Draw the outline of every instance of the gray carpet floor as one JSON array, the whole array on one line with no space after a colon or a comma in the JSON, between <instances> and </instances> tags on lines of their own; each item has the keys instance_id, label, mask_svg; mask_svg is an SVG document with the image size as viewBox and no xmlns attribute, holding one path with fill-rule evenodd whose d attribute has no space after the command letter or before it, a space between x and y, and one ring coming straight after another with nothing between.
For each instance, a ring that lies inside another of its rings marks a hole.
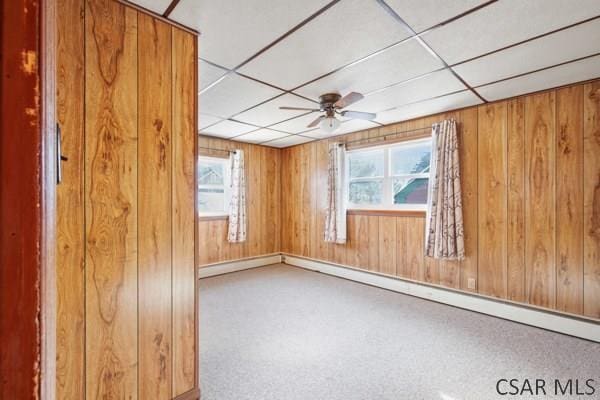
<instances>
[{"instance_id":1,"label":"gray carpet floor","mask_svg":"<svg viewBox=\"0 0 600 400\"><path fill-rule=\"evenodd\" d=\"M327 400L430 399L447 400L513 398L523 399L572 398L568 396L554 397L553 379L592 378L596 380L596 395L579 397L600 399L600 344L571 337L309 271L282 265L275 265L200 280L200 365L202 400ZM542 378L547 380L548 396L498 396L495 383L502 378Z\"/></svg>"}]
</instances>

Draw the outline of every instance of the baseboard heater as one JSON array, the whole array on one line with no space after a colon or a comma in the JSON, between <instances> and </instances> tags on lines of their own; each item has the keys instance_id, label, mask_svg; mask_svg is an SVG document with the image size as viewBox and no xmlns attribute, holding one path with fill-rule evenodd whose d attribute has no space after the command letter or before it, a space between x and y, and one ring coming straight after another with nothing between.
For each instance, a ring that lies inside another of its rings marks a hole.
<instances>
[{"instance_id":1,"label":"baseboard heater","mask_svg":"<svg viewBox=\"0 0 600 400\"><path fill-rule=\"evenodd\" d=\"M199 268L198 278L203 278L237 271L280 263L322 273L425 299L509 320L544 329L593 341L600 342L600 322L585 317L566 315L559 313L476 294L472 294L435 286L382 275L350 267L282 253L208 265Z\"/></svg>"}]
</instances>

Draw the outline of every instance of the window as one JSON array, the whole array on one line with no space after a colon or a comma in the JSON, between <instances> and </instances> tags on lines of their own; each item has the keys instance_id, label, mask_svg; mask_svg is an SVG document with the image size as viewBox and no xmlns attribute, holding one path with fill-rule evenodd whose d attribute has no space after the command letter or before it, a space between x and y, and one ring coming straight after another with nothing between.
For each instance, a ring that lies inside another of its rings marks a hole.
<instances>
[{"instance_id":1,"label":"window","mask_svg":"<svg viewBox=\"0 0 600 400\"><path fill-rule=\"evenodd\" d=\"M386 209L425 210L427 202L431 149L431 138L409 141L403 143L353 151L348 152L346 172L347 184L347 200L349 208L358 209Z\"/></svg>"},{"instance_id":2,"label":"window","mask_svg":"<svg viewBox=\"0 0 600 400\"><path fill-rule=\"evenodd\" d=\"M200 216L224 216L228 214L228 210L230 197L230 179L229 160L224 158L208 157L199 157L198 190L198 207Z\"/></svg>"}]
</instances>

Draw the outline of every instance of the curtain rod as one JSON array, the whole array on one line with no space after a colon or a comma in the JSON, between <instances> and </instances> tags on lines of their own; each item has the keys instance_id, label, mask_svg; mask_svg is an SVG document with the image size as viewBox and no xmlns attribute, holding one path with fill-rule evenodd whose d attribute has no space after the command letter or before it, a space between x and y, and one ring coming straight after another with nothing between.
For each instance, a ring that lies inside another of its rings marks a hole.
<instances>
[{"instance_id":1,"label":"curtain rod","mask_svg":"<svg viewBox=\"0 0 600 400\"><path fill-rule=\"evenodd\" d=\"M393 136L405 133L416 132L428 130L430 130L433 128L430 126L428 127L427 127L397 132L384 135L370 138L362 138L340 143L340 145L342 145L346 146L353 143L372 140L377 139L384 139L389 136Z\"/></svg>"},{"instance_id":2,"label":"curtain rod","mask_svg":"<svg viewBox=\"0 0 600 400\"><path fill-rule=\"evenodd\" d=\"M221 149L206 147L199 146L199 149L202 149L212 151L217 151L227 153L236 153L236 150L229 150Z\"/></svg>"}]
</instances>

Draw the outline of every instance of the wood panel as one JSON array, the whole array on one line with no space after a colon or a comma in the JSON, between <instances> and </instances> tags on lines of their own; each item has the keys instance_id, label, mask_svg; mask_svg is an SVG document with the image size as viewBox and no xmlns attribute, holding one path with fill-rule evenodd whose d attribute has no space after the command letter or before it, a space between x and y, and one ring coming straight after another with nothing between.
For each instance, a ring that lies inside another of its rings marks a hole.
<instances>
[{"instance_id":1,"label":"wood panel","mask_svg":"<svg viewBox=\"0 0 600 400\"><path fill-rule=\"evenodd\" d=\"M173 70L172 121L172 246L172 279L173 301L172 305L173 353L172 363L173 383L172 398L193 389L195 385L195 299L195 262L194 258L195 216L195 144L196 130L195 125L196 103L196 93L194 85L189 84L194 81L196 72L194 62L196 51L196 39L193 35L172 27L172 66Z\"/></svg>"},{"instance_id":2,"label":"wood panel","mask_svg":"<svg viewBox=\"0 0 600 400\"><path fill-rule=\"evenodd\" d=\"M368 251L368 269L375 272L379 271L380 265L380 258L379 247L378 245L380 240L379 235L379 217L367 217L367 225L369 242Z\"/></svg>"},{"instance_id":3,"label":"wood panel","mask_svg":"<svg viewBox=\"0 0 600 400\"><path fill-rule=\"evenodd\" d=\"M138 39L140 48L138 76L140 93L145 93L140 98L138 121L139 131L139 186L138 190L139 218L139 346L139 391L141 399L169 399L172 392L172 327L171 312L172 290L171 284L172 258L172 197L172 99L171 30L170 26L147 15L139 14L139 32Z\"/></svg>"},{"instance_id":4,"label":"wood panel","mask_svg":"<svg viewBox=\"0 0 600 400\"><path fill-rule=\"evenodd\" d=\"M521 97L508 102L507 160L508 178L507 207L507 280L507 299L515 301L525 301L525 295L525 178L525 101Z\"/></svg>"},{"instance_id":5,"label":"wood panel","mask_svg":"<svg viewBox=\"0 0 600 400\"><path fill-rule=\"evenodd\" d=\"M317 198L316 203L316 226L318 230L318 239L316 242L316 249L315 254L318 259L328 260L333 245L323 240L323 235L325 224L327 204L327 181L328 159L328 143L325 139L316 143L316 171L310 171L307 173L313 173L316 177ZM286 222L282 221L282 227L285 227ZM361 260L356 261L360 263Z\"/></svg>"},{"instance_id":6,"label":"wood panel","mask_svg":"<svg viewBox=\"0 0 600 400\"><path fill-rule=\"evenodd\" d=\"M86 9L86 39L85 178L86 247L86 338L86 399L121 398L138 399L138 377L137 298L138 204L137 189L138 173L137 152L138 130L137 45L138 39L137 12L112 1L88 1Z\"/></svg>"},{"instance_id":7,"label":"wood panel","mask_svg":"<svg viewBox=\"0 0 600 400\"><path fill-rule=\"evenodd\" d=\"M528 303L540 306L553 308L555 304L556 281L555 258L555 189L554 174L555 146L554 133L555 116L554 112L555 100L555 92L548 92L528 97L524 100L527 116L525 127L525 168L526 184L525 191L526 201L525 206L526 234L525 257L527 271L526 276L526 294Z\"/></svg>"},{"instance_id":8,"label":"wood panel","mask_svg":"<svg viewBox=\"0 0 600 400\"><path fill-rule=\"evenodd\" d=\"M507 292L507 275L506 242L507 233L506 186L507 182L506 171L506 103L502 102L479 107L478 112L478 244L479 263L478 267L479 285L479 292L488 295L502 298L506 298Z\"/></svg>"},{"instance_id":9,"label":"wood panel","mask_svg":"<svg viewBox=\"0 0 600 400\"><path fill-rule=\"evenodd\" d=\"M380 258L379 272L389 275L396 275L396 262L397 264L396 256L397 244L396 217L373 217L378 218L379 222L379 249L378 253Z\"/></svg>"},{"instance_id":10,"label":"wood panel","mask_svg":"<svg viewBox=\"0 0 600 400\"><path fill-rule=\"evenodd\" d=\"M470 108L460 111L459 152L461 166L461 184L463 207L463 214L465 259L460 261L460 289L476 292L478 282L478 112L477 108ZM469 287L470 279L475 283L474 287Z\"/></svg>"},{"instance_id":11,"label":"wood panel","mask_svg":"<svg viewBox=\"0 0 600 400\"><path fill-rule=\"evenodd\" d=\"M414 280L424 281L424 246L425 224L425 218L406 218L406 259L407 264L406 275L405 277Z\"/></svg>"},{"instance_id":12,"label":"wood panel","mask_svg":"<svg viewBox=\"0 0 600 400\"><path fill-rule=\"evenodd\" d=\"M584 314L594 318L600 318L600 81L585 85L584 90L584 299Z\"/></svg>"},{"instance_id":13,"label":"wood panel","mask_svg":"<svg viewBox=\"0 0 600 400\"><path fill-rule=\"evenodd\" d=\"M85 5L83 0L58 0L57 5L57 14L62 16L57 22L57 119L62 131L62 153L68 158L68 162L62 162L62 183L57 186L57 246L56 259L57 281L57 325L56 398L60 400L85 399L85 319L85 283L84 166L84 144L85 58L85 27L83 15Z\"/></svg>"},{"instance_id":14,"label":"wood panel","mask_svg":"<svg viewBox=\"0 0 600 400\"><path fill-rule=\"evenodd\" d=\"M409 277L408 262L407 252L408 252L407 246L409 245L408 238L407 225L413 218L400 217L396 217L396 263L397 261L396 270L396 275L405 278Z\"/></svg>"},{"instance_id":15,"label":"wood panel","mask_svg":"<svg viewBox=\"0 0 600 400\"><path fill-rule=\"evenodd\" d=\"M281 251L287 253L291 252L291 248L290 248L292 241L290 237L290 231L289 226L283 224L289 222L291 218L290 211L293 203L289 200L290 192L290 180L291 172L290 170L291 164L289 160L290 153L290 149L282 149L280 155L281 164L280 177L280 186L281 190L280 197L281 211L280 220L281 224L280 227L280 233Z\"/></svg>"},{"instance_id":16,"label":"wood panel","mask_svg":"<svg viewBox=\"0 0 600 400\"><path fill-rule=\"evenodd\" d=\"M249 162L246 170L247 186L247 216L249 221L262 221L261 206L261 187L263 183L261 176L262 153L260 146L248 146L245 155ZM262 254L261 249L262 230L263 224L247 224L247 234L248 256L255 256Z\"/></svg>"},{"instance_id":17,"label":"wood panel","mask_svg":"<svg viewBox=\"0 0 600 400\"><path fill-rule=\"evenodd\" d=\"M559 90L556 93L556 240L556 260L557 264L556 279L556 309L568 312L581 314L583 310L583 300L580 295L583 291L583 149L583 86L576 86ZM561 224L560 221L569 221Z\"/></svg>"},{"instance_id":18,"label":"wood panel","mask_svg":"<svg viewBox=\"0 0 600 400\"><path fill-rule=\"evenodd\" d=\"M281 208L279 207L280 181L280 170L281 166L279 149L262 147L261 174L264 177L261 189L261 197L259 200L262 205L262 215L264 223L261 241L264 246L262 253L267 254L278 252L280 248L280 235L279 233Z\"/></svg>"}]
</instances>

